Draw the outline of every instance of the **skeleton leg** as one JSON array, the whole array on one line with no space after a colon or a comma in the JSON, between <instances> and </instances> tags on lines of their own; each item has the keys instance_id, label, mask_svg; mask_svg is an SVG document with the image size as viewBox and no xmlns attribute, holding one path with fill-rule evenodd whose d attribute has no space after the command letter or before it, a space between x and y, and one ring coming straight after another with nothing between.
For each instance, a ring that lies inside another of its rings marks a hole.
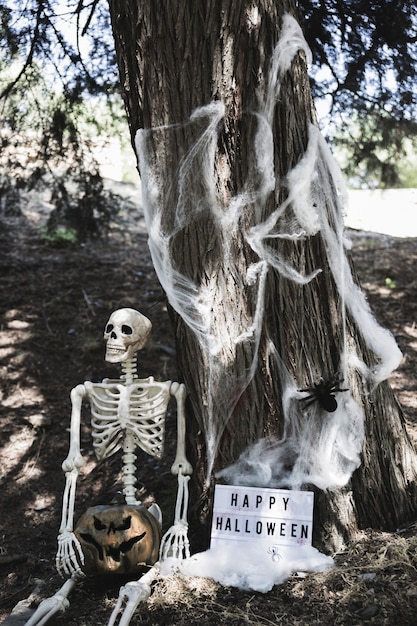
<instances>
[{"instance_id":1,"label":"skeleton leg","mask_svg":"<svg viewBox=\"0 0 417 626\"><path fill-rule=\"evenodd\" d=\"M164 536L161 543L160 555L161 560L170 557L178 559L188 558L190 555L188 535L188 524L187 520L188 506L188 483L190 476L184 476L180 466L178 474L178 488L174 524L167 532ZM151 594L151 584L159 574L159 565L157 562L149 571L137 581L129 582L120 589L117 603L114 608L108 626L115 626L121 610L120 620L117 626L128 626L137 607L142 602L146 602Z\"/></svg>"},{"instance_id":2,"label":"skeleton leg","mask_svg":"<svg viewBox=\"0 0 417 626\"><path fill-rule=\"evenodd\" d=\"M159 574L159 568L157 562L150 570L137 581L129 582L120 588L118 600L114 608L108 624L108 626L115 626L121 610L120 620L117 626L128 626L136 609L141 602L147 602L151 592L151 584Z\"/></svg>"},{"instance_id":3,"label":"skeleton leg","mask_svg":"<svg viewBox=\"0 0 417 626\"><path fill-rule=\"evenodd\" d=\"M170 557L178 559L185 559L190 557L190 553L188 535L188 523L187 519L188 509L188 499L189 495L188 488L188 482L191 476L184 476L180 468L178 475L178 487L174 523L162 538L160 550L160 561L164 560Z\"/></svg>"},{"instance_id":4,"label":"skeleton leg","mask_svg":"<svg viewBox=\"0 0 417 626\"><path fill-rule=\"evenodd\" d=\"M35 612L30 619L26 622L25 626L42 626L48 622L56 613L65 611L69 605L68 596L72 590L82 578L78 573L74 573L70 579L66 581L59 591L52 596L42 601Z\"/></svg>"}]
</instances>

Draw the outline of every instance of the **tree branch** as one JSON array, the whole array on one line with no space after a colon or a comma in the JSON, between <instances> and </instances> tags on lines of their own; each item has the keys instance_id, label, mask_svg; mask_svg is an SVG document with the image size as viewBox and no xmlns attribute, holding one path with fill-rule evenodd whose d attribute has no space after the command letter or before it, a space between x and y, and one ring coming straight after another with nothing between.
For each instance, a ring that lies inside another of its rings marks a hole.
<instances>
[{"instance_id":1,"label":"tree branch","mask_svg":"<svg viewBox=\"0 0 417 626\"><path fill-rule=\"evenodd\" d=\"M29 52L24 64L21 70L18 74L16 78L10 82L0 94L0 100L6 98L25 74L27 70L32 64L36 43L38 42L40 26L42 20L44 5L43 1L40 1L38 7L36 15L36 22L33 36Z\"/></svg>"}]
</instances>

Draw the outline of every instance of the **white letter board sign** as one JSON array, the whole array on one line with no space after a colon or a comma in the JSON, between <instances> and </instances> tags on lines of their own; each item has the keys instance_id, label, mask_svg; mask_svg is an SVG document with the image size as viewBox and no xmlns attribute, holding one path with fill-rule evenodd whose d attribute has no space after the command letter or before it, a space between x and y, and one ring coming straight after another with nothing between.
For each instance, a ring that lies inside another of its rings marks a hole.
<instances>
[{"instance_id":1,"label":"white letter board sign","mask_svg":"<svg viewBox=\"0 0 417 626\"><path fill-rule=\"evenodd\" d=\"M298 491L224 485L216 485L215 489L211 535L211 547L219 546L224 541L266 542L275 545L296 546L311 545L312 541L314 493L307 491Z\"/></svg>"}]
</instances>

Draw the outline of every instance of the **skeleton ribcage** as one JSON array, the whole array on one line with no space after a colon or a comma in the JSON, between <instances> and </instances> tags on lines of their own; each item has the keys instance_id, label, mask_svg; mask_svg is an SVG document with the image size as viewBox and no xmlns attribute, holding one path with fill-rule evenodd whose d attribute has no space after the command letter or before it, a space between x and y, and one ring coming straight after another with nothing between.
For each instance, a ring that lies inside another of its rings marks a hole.
<instances>
[{"instance_id":1,"label":"skeleton ribcage","mask_svg":"<svg viewBox=\"0 0 417 626\"><path fill-rule=\"evenodd\" d=\"M99 383L86 383L87 393L91 405L93 446L98 459L106 459L123 447L123 442L127 433L132 435L137 446L141 448L144 452L156 458L161 458L163 451L165 428L165 418L170 395L169 390L171 385L170 381L159 383L150 378L126 385L115 381Z\"/></svg>"}]
</instances>

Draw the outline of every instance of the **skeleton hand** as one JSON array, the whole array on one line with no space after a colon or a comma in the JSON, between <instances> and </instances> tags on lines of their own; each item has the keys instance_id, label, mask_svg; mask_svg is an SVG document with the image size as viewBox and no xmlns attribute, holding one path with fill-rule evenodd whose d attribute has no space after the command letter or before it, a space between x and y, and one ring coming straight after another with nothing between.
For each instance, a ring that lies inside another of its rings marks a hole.
<instances>
[{"instance_id":1,"label":"skeleton hand","mask_svg":"<svg viewBox=\"0 0 417 626\"><path fill-rule=\"evenodd\" d=\"M188 524L187 520L188 506L188 483L190 479L190 475L183 475L181 468L178 474L178 487L174 523L162 538L160 550L160 560L162 561L170 557L177 559L186 559L190 557L190 553L188 535Z\"/></svg>"},{"instance_id":2,"label":"skeleton hand","mask_svg":"<svg viewBox=\"0 0 417 626\"><path fill-rule=\"evenodd\" d=\"M160 560L162 561L168 558L180 559L180 560L189 558L190 554L188 534L188 524L183 521L180 521L171 526L162 538L160 550Z\"/></svg>"},{"instance_id":3,"label":"skeleton hand","mask_svg":"<svg viewBox=\"0 0 417 626\"><path fill-rule=\"evenodd\" d=\"M109 621L108 626L115 626L118 614L124 603L125 603L125 607L121 615L119 626L128 626L135 610L141 602L147 602L148 599L151 593L151 586L146 582L142 582L141 580L130 582L120 588L118 600Z\"/></svg>"},{"instance_id":4,"label":"skeleton hand","mask_svg":"<svg viewBox=\"0 0 417 626\"><path fill-rule=\"evenodd\" d=\"M74 533L69 531L64 531L58 535L58 549L56 557L56 568L60 574L70 576L75 573L83 575L80 564L84 564L84 557L80 543Z\"/></svg>"}]
</instances>

